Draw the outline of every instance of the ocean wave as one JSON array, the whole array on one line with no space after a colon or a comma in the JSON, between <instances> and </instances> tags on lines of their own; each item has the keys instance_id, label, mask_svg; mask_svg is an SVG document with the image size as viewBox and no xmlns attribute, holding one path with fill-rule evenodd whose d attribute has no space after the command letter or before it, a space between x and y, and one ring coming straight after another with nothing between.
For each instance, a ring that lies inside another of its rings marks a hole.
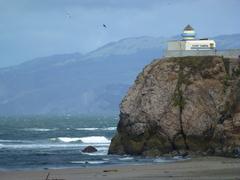
<instances>
[{"instance_id":1,"label":"ocean wave","mask_svg":"<svg viewBox=\"0 0 240 180\"><path fill-rule=\"evenodd\" d=\"M107 162L105 161L71 161L71 163L76 164L103 164Z\"/></svg>"},{"instance_id":2,"label":"ocean wave","mask_svg":"<svg viewBox=\"0 0 240 180\"><path fill-rule=\"evenodd\" d=\"M59 137L57 138L52 138L49 140L55 141L59 141L67 143L81 141L81 139L79 138L75 138L71 137L73 138L69 137Z\"/></svg>"},{"instance_id":3,"label":"ocean wave","mask_svg":"<svg viewBox=\"0 0 240 180\"><path fill-rule=\"evenodd\" d=\"M153 162L157 163L161 163L172 162L174 160L169 159L157 158L158 159L154 159Z\"/></svg>"},{"instance_id":4,"label":"ocean wave","mask_svg":"<svg viewBox=\"0 0 240 180\"><path fill-rule=\"evenodd\" d=\"M3 149L3 148L6 149L41 149L58 148L72 148L76 147L81 148L83 147L83 145L77 144L0 144L0 148Z\"/></svg>"},{"instance_id":5,"label":"ocean wave","mask_svg":"<svg viewBox=\"0 0 240 180\"><path fill-rule=\"evenodd\" d=\"M103 136L91 136L87 137L82 137L81 140L83 143L96 143L94 144L103 143L107 143L107 144L111 142L110 140Z\"/></svg>"},{"instance_id":6,"label":"ocean wave","mask_svg":"<svg viewBox=\"0 0 240 180\"><path fill-rule=\"evenodd\" d=\"M109 144L110 142L110 140L103 136L89 136L87 137L65 137L51 138L52 141L58 141L56 140L66 143L77 142L79 141L83 143L102 144Z\"/></svg>"},{"instance_id":7,"label":"ocean wave","mask_svg":"<svg viewBox=\"0 0 240 180\"><path fill-rule=\"evenodd\" d=\"M87 164L87 161L72 161L69 163L78 164Z\"/></svg>"},{"instance_id":8,"label":"ocean wave","mask_svg":"<svg viewBox=\"0 0 240 180\"><path fill-rule=\"evenodd\" d=\"M43 132L54 131L58 129L56 128L51 129L43 128L26 128L22 130L26 131L30 131Z\"/></svg>"},{"instance_id":9,"label":"ocean wave","mask_svg":"<svg viewBox=\"0 0 240 180\"><path fill-rule=\"evenodd\" d=\"M74 130L87 131L94 131L100 129L98 128L77 128Z\"/></svg>"},{"instance_id":10,"label":"ocean wave","mask_svg":"<svg viewBox=\"0 0 240 180\"><path fill-rule=\"evenodd\" d=\"M6 143L17 142L14 140L4 140L0 139L0 142L2 143Z\"/></svg>"},{"instance_id":11,"label":"ocean wave","mask_svg":"<svg viewBox=\"0 0 240 180\"><path fill-rule=\"evenodd\" d=\"M103 130L107 130L112 131L117 129L117 127L105 127L107 128L102 128Z\"/></svg>"},{"instance_id":12,"label":"ocean wave","mask_svg":"<svg viewBox=\"0 0 240 180\"><path fill-rule=\"evenodd\" d=\"M131 157L124 157L122 158L117 158L121 161L125 161L132 160L135 158Z\"/></svg>"},{"instance_id":13,"label":"ocean wave","mask_svg":"<svg viewBox=\"0 0 240 180\"><path fill-rule=\"evenodd\" d=\"M22 140L6 140L0 139L0 143L29 143L32 141Z\"/></svg>"},{"instance_id":14,"label":"ocean wave","mask_svg":"<svg viewBox=\"0 0 240 180\"><path fill-rule=\"evenodd\" d=\"M102 128L77 128L74 130L85 131L93 131L100 130L107 131L111 131L116 130L116 127L106 127Z\"/></svg>"},{"instance_id":15,"label":"ocean wave","mask_svg":"<svg viewBox=\"0 0 240 180\"><path fill-rule=\"evenodd\" d=\"M104 156L108 154L108 151L101 151L103 152L98 151L97 152L91 153L83 153L81 154L92 156ZM97 147L97 149L98 149L98 148Z\"/></svg>"},{"instance_id":16,"label":"ocean wave","mask_svg":"<svg viewBox=\"0 0 240 180\"><path fill-rule=\"evenodd\" d=\"M107 161L88 161L89 164L102 164L106 162Z\"/></svg>"}]
</instances>

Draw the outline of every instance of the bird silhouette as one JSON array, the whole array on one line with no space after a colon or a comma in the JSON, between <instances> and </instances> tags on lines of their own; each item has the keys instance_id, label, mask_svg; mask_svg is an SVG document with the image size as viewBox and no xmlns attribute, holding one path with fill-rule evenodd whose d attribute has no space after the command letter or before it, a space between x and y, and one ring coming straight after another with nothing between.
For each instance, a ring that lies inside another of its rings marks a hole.
<instances>
[{"instance_id":1,"label":"bird silhouette","mask_svg":"<svg viewBox=\"0 0 240 180\"><path fill-rule=\"evenodd\" d=\"M108 28L107 27L104 23L103 26L104 28Z\"/></svg>"},{"instance_id":2,"label":"bird silhouette","mask_svg":"<svg viewBox=\"0 0 240 180\"><path fill-rule=\"evenodd\" d=\"M72 18L71 14L68 12L64 13L66 14L66 17L70 19L71 18Z\"/></svg>"}]
</instances>

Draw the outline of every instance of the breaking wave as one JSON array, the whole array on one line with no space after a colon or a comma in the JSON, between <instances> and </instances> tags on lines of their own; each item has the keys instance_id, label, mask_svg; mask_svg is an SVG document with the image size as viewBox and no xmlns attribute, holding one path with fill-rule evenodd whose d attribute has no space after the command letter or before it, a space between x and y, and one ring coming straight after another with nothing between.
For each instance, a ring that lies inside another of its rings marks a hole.
<instances>
[{"instance_id":1,"label":"breaking wave","mask_svg":"<svg viewBox=\"0 0 240 180\"><path fill-rule=\"evenodd\" d=\"M116 130L116 127L106 127L102 128L76 128L76 130L85 131L94 131L99 130L108 131L112 131Z\"/></svg>"},{"instance_id":2,"label":"breaking wave","mask_svg":"<svg viewBox=\"0 0 240 180\"><path fill-rule=\"evenodd\" d=\"M121 161L127 161L135 159L132 157L123 157L121 158L117 158Z\"/></svg>"},{"instance_id":3,"label":"breaking wave","mask_svg":"<svg viewBox=\"0 0 240 180\"><path fill-rule=\"evenodd\" d=\"M0 144L0 149L28 149L41 149L58 148L70 148L79 147L79 148L83 146L84 145L76 144Z\"/></svg>"},{"instance_id":4,"label":"breaking wave","mask_svg":"<svg viewBox=\"0 0 240 180\"><path fill-rule=\"evenodd\" d=\"M106 163L106 161L71 161L72 164L102 164Z\"/></svg>"},{"instance_id":5,"label":"breaking wave","mask_svg":"<svg viewBox=\"0 0 240 180\"><path fill-rule=\"evenodd\" d=\"M54 131L58 129L56 128L50 129L44 128L26 128L22 130L27 131L32 131L43 132Z\"/></svg>"},{"instance_id":6,"label":"breaking wave","mask_svg":"<svg viewBox=\"0 0 240 180\"><path fill-rule=\"evenodd\" d=\"M52 141L60 141L65 143L78 142L78 141L84 143L100 144L109 144L110 142L110 140L103 136L90 136L86 137L65 137L51 138Z\"/></svg>"},{"instance_id":7,"label":"breaking wave","mask_svg":"<svg viewBox=\"0 0 240 180\"><path fill-rule=\"evenodd\" d=\"M29 143L32 141L24 140L6 140L0 139L0 143Z\"/></svg>"}]
</instances>

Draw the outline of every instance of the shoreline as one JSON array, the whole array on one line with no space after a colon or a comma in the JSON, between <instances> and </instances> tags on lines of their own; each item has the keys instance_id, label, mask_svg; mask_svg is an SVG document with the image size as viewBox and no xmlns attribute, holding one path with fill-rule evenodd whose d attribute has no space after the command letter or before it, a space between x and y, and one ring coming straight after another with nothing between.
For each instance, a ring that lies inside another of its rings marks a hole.
<instances>
[{"instance_id":1,"label":"shoreline","mask_svg":"<svg viewBox=\"0 0 240 180\"><path fill-rule=\"evenodd\" d=\"M90 167L54 169L30 170L16 170L4 171L0 170L0 180L45 180L49 172L48 180L74 180L83 179L94 180L107 179L112 180L129 179L147 179L151 180L164 179L174 179L178 180L183 179L231 179L240 180L240 158L209 157L198 157L187 160L168 163L151 164L129 165L118 165L94 166Z\"/></svg>"}]
</instances>

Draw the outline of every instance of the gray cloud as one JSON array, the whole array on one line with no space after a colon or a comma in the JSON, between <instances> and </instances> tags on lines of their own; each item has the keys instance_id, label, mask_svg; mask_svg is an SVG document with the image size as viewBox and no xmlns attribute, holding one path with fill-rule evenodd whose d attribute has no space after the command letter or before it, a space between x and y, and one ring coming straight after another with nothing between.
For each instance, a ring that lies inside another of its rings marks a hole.
<instances>
[{"instance_id":1,"label":"gray cloud","mask_svg":"<svg viewBox=\"0 0 240 180\"><path fill-rule=\"evenodd\" d=\"M7 8L9 11L9 7L15 8L16 7L19 9L24 10L22 9L29 10L35 10L39 11L44 10L58 10L64 8L77 8L75 7L92 9L105 8L113 8L117 9L121 8L128 9L143 9L150 8L161 5L170 5L176 3L181 3L187 0L178 1L180 0L126 0L44 0L46 1L23 0L19 1L15 0L10 0L6 1L2 0L1 5L1 10L3 10Z\"/></svg>"}]
</instances>

